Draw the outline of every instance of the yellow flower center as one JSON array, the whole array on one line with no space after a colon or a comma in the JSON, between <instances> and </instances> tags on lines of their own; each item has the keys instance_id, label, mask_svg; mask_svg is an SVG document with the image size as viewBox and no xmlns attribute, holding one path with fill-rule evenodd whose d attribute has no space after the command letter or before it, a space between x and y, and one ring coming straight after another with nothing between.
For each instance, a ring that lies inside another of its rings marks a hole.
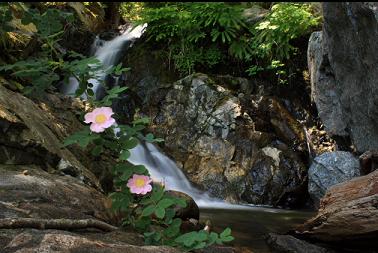
<instances>
[{"instance_id":1,"label":"yellow flower center","mask_svg":"<svg viewBox=\"0 0 378 253\"><path fill-rule=\"evenodd\" d=\"M136 187L143 187L145 185L145 181L142 179L136 179L135 183Z\"/></svg>"},{"instance_id":2,"label":"yellow flower center","mask_svg":"<svg viewBox=\"0 0 378 253\"><path fill-rule=\"evenodd\" d=\"M105 122L106 120L106 116L104 114L100 114L95 117L95 122L100 124Z\"/></svg>"}]
</instances>

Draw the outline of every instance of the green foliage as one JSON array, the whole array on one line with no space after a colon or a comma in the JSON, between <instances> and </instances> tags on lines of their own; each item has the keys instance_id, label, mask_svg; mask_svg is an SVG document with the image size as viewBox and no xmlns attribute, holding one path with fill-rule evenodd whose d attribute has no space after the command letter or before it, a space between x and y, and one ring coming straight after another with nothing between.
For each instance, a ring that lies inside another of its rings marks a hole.
<instances>
[{"instance_id":1,"label":"green foliage","mask_svg":"<svg viewBox=\"0 0 378 253\"><path fill-rule=\"evenodd\" d=\"M161 6L149 8L145 7L141 14L142 19L139 23L148 23L147 32L148 40L166 43L169 53L169 58L174 59L175 68L184 74L190 74L199 66L206 66L211 67L223 61L224 59L222 49L224 48L227 50L234 41L239 41L238 35L248 28L245 20L242 15L242 10L239 6L222 3L167 3ZM235 52L240 54L235 44L230 52L233 55Z\"/></svg>"},{"instance_id":2,"label":"green foliage","mask_svg":"<svg viewBox=\"0 0 378 253\"><path fill-rule=\"evenodd\" d=\"M296 48L290 44L293 40L310 32L312 28L318 25L320 19L319 14L314 14L311 4L301 3L278 3L273 5L269 13L261 20L254 24L248 23L243 13L245 5L225 2L201 3L192 2L188 3L175 3L164 3L146 4L140 14L141 19L138 23L148 23L147 32L148 40L161 46L163 52L168 52L166 56L173 61L176 69L184 75L189 74L197 70L210 69L215 67L219 64L227 65L231 62L241 62L247 74L252 76L264 71L276 71L277 79L281 83L286 77L285 66L273 67L275 61L280 61L282 64L296 52ZM252 2L248 7L254 6Z\"/></svg>"},{"instance_id":3,"label":"green foliage","mask_svg":"<svg viewBox=\"0 0 378 253\"><path fill-rule=\"evenodd\" d=\"M88 98L94 95L92 88L94 82L98 83L102 86L104 81L102 77L106 74L120 75L124 72L129 70L129 68L123 68L121 64L105 70L100 61L94 57L86 57L78 53L71 51L66 52L60 49L59 42L66 28L74 22L74 17L72 13L61 11L57 9L48 9L42 13L35 9L29 9L25 8L22 15L21 22L25 25L33 24L37 30L35 34L36 38L42 43L41 51L36 56L7 65L0 67L0 71L4 71L12 76L17 78L24 83L30 83L31 85L24 88L24 94L41 95L47 89L62 79L67 84L71 76L78 80L79 86L74 95L79 96L86 94ZM5 21L9 21L13 18L8 5L0 7L0 18ZM112 99L124 89L119 87L110 91L103 104L110 105ZM5 22L4 29L8 28Z\"/></svg>"},{"instance_id":4,"label":"green foliage","mask_svg":"<svg viewBox=\"0 0 378 253\"><path fill-rule=\"evenodd\" d=\"M143 2L122 2L120 7L120 11L121 15L125 21L137 21L141 19L140 14L143 8L145 3Z\"/></svg>"},{"instance_id":5,"label":"green foliage","mask_svg":"<svg viewBox=\"0 0 378 253\"><path fill-rule=\"evenodd\" d=\"M199 231L195 231L181 235L174 240L174 242L179 244L183 246L182 248L187 251L188 251L196 249L200 249L213 245L214 243L218 244L222 244L234 240L233 236L231 236L231 229L227 228L220 235L214 232L209 233L209 232L203 230Z\"/></svg>"},{"instance_id":6,"label":"green foliage","mask_svg":"<svg viewBox=\"0 0 378 253\"><path fill-rule=\"evenodd\" d=\"M272 6L271 11L265 19L257 24L254 28L254 33L253 48L256 52L257 55L267 58L280 60L289 59L291 54L295 52L295 48L290 43L292 40L310 32L311 27L318 25L320 17L315 17L311 11L311 5L307 4L293 3L277 3Z\"/></svg>"}]
</instances>

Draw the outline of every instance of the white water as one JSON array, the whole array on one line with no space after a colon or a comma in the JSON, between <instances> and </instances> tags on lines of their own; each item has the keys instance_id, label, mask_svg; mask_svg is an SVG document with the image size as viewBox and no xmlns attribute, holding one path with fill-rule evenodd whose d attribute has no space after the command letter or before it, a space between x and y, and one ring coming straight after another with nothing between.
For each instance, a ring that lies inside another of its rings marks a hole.
<instances>
[{"instance_id":1,"label":"white water","mask_svg":"<svg viewBox=\"0 0 378 253\"><path fill-rule=\"evenodd\" d=\"M105 70L117 64L121 56L125 46L127 42L133 41L141 36L146 28L147 24L143 25L140 25L134 28L130 27L122 34L109 41L101 40L97 35L91 49L92 56L95 56L102 64ZM92 90L97 95L101 84L105 79L106 75L104 71L98 71L94 73L95 77L87 81L93 85ZM74 77L70 77L68 86L62 86L61 92L69 95L73 95L79 86L78 80ZM86 93L81 96L83 99L87 99Z\"/></svg>"},{"instance_id":2,"label":"white water","mask_svg":"<svg viewBox=\"0 0 378 253\"><path fill-rule=\"evenodd\" d=\"M144 165L149 171L153 181L162 182L167 190L174 190L186 193L192 197L199 207L208 208L239 209L251 209L255 208L259 210L274 213L283 211L281 210L245 205L236 205L227 203L219 199L210 197L208 193L195 188L191 184L182 171L177 167L176 163L169 158L157 149L152 143L140 144L130 151L131 155L129 161L135 165ZM111 67L118 63L126 43L140 37L142 34L146 25L138 26L132 30L129 28L124 33L110 41L103 41L97 36L92 46L92 53L106 68ZM62 88L61 92L70 95L74 94L79 85L76 78L70 77L68 85ZM102 82L107 75L102 71L97 73L97 78L88 81L93 84L93 91L97 96L101 80ZM87 99L86 94L81 97ZM115 134L120 130L116 128Z\"/></svg>"}]
</instances>

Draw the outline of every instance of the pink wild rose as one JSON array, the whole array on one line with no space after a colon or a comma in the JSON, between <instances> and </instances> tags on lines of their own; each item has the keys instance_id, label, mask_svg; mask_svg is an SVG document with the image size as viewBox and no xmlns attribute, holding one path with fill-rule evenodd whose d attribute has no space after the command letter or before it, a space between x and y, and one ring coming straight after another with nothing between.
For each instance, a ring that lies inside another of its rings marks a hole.
<instances>
[{"instance_id":1,"label":"pink wild rose","mask_svg":"<svg viewBox=\"0 0 378 253\"><path fill-rule=\"evenodd\" d=\"M152 181L152 179L148 176L134 174L132 178L129 179L127 185L129 188L131 193L140 194L144 195L151 191L152 190L152 186L150 184Z\"/></svg>"},{"instance_id":2,"label":"pink wild rose","mask_svg":"<svg viewBox=\"0 0 378 253\"><path fill-rule=\"evenodd\" d=\"M85 123L92 123L90 126L90 130L97 133L103 132L106 128L108 128L114 124L115 123L115 119L111 117L114 114L111 107L102 107L94 109L92 112L86 114L85 117Z\"/></svg>"}]
</instances>

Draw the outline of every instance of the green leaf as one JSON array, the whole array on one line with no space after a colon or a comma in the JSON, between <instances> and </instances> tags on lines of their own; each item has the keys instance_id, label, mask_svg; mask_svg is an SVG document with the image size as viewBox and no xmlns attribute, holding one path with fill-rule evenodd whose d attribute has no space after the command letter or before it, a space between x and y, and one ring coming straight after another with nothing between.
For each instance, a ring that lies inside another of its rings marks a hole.
<instances>
[{"instance_id":1,"label":"green leaf","mask_svg":"<svg viewBox=\"0 0 378 253\"><path fill-rule=\"evenodd\" d=\"M158 205L155 211L155 215L160 219L163 219L165 215L165 209L159 206Z\"/></svg>"},{"instance_id":2,"label":"green leaf","mask_svg":"<svg viewBox=\"0 0 378 253\"><path fill-rule=\"evenodd\" d=\"M220 235L220 238L223 238L228 236L231 235L231 229L230 228L226 228Z\"/></svg>"},{"instance_id":3,"label":"green leaf","mask_svg":"<svg viewBox=\"0 0 378 253\"><path fill-rule=\"evenodd\" d=\"M141 217L143 218L139 219L135 222L135 227L140 230L144 232L151 223L151 219L148 217Z\"/></svg>"},{"instance_id":4,"label":"green leaf","mask_svg":"<svg viewBox=\"0 0 378 253\"><path fill-rule=\"evenodd\" d=\"M150 123L150 118L148 117L145 117L137 119L132 122L134 125L141 124L142 124L146 125Z\"/></svg>"},{"instance_id":5,"label":"green leaf","mask_svg":"<svg viewBox=\"0 0 378 253\"><path fill-rule=\"evenodd\" d=\"M213 232L211 232L209 236L208 244L211 245L215 243L219 238L217 233Z\"/></svg>"},{"instance_id":6,"label":"green leaf","mask_svg":"<svg viewBox=\"0 0 378 253\"><path fill-rule=\"evenodd\" d=\"M141 215L142 217L149 216L153 213L154 213L155 209L155 205L150 205L145 208L143 210Z\"/></svg>"},{"instance_id":7,"label":"green leaf","mask_svg":"<svg viewBox=\"0 0 378 253\"><path fill-rule=\"evenodd\" d=\"M196 239L197 232L195 231L187 233L186 233L180 236L175 239L175 242L182 244L183 244L187 247L189 247L193 245L195 243Z\"/></svg>"},{"instance_id":8,"label":"green leaf","mask_svg":"<svg viewBox=\"0 0 378 253\"><path fill-rule=\"evenodd\" d=\"M179 206L183 208L187 207L187 203L185 199L179 198L175 198L175 203Z\"/></svg>"},{"instance_id":9,"label":"green leaf","mask_svg":"<svg viewBox=\"0 0 378 253\"><path fill-rule=\"evenodd\" d=\"M161 200L160 200L157 205L159 207L164 208L164 209L169 207L174 204L175 204L175 201L171 199L166 198Z\"/></svg>"},{"instance_id":10,"label":"green leaf","mask_svg":"<svg viewBox=\"0 0 378 253\"><path fill-rule=\"evenodd\" d=\"M205 230L202 230L198 231L198 232L196 236L196 241L203 241L207 240L209 235L208 232L204 231Z\"/></svg>"},{"instance_id":11,"label":"green leaf","mask_svg":"<svg viewBox=\"0 0 378 253\"><path fill-rule=\"evenodd\" d=\"M143 174L147 172L147 170L144 165L135 165L132 167L132 171L137 174Z\"/></svg>"},{"instance_id":12,"label":"green leaf","mask_svg":"<svg viewBox=\"0 0 378 253\"><path fill-rule=\"evenodd\" d=\"M94 147L91 152L92 155L97 156L101 154L103 150L103 147L99 145L98 145Z\"/></svg>"},{"instance_id":13,"label":"green leaf","mask_svg":"<svg viewBox=\"0 0 378 253\"><path fill-rule=\"evenodd\" d=\"M164 193L164 188L159 185L154 185L153 194L152 192L151 199L152 201L157 202L163 197Z\"/></svg>"},{"instance_id":14,"label":"green leaf","mask_svg":"<svg viewBox=\"0 0 378 253\"><path fill-rule=\"evenodd\" d=\"M145 140L148 142L153 142L154 138L154 135L152 133L148 133L145 137Z\"/></svg>"},{"instance_id":15,"label":"green leaf","mask_svg":"<svg viewBox=\"0 0 378 253\"><path fill-rule=\"evenodd\" d=\"M133 171L131 170L130 170L123 172L123 173L120 177L121 180L126 181L130 178L133 173Z\"/></svg>"},{"instance_id":16,"label":"green leaf","mask_svg":"<svg viewBox=\"0 0 378 253\"><path fill-rule=\"evenodd\" d=\"M121 160L126 161L130 156L131 155L129 151L127 150L123 150L120 155L119 158Z\"/></svg>"},{"instance_id":17,"label":"green leaf","mask_svg":"<svg viewBox=\"0 0 378 253\"><path fill-rule=\"evenodd\" d=\"M100 135L90 133L89 127L87 127L81 131L75 133L65 139L63 145L64 146L73 145L71 144L77 143L83 148L93 141L101 137Z\"/></svg>"},{"instance_id":18,"label":"green leaf","mask_svg":"<svg viewBox=\"0 0 378 253\"><path fill-rule=\"evenodd\" d=\"M220 239L224 242L229 242L234 240L234 237L232 236L227 236Z\"/></svg>"},{"instance_id":19,"label":"green leaf","mask_svg":"<svg viewBox=\"0 0 378 253\"><path fill-rule=\"evenodd\" d=\"M174 219L169 227L164 230L164 235L168 237L172 238L179 234L181 225L182 223L181 219L177 218L175 219Z\"/></svg>"},{"instance_id":20,"label":"green leaf","mask_svg":"<svg viewBox=\"0 0 378 253\"><path fill-rule=\"evenodd\" d=\"M192 248L194 249L201 249L206 247L206 242L201 242L199 243Z\"/></svg>"},{"instance_id":21,"label":"green leaf","mask_svg":"<svg viewBox=\"0 0 378 253\"><path fill-rule=\"evenodd\" d=\"M128 150L132 149L137 146L139 142L138 139L131 137L133 138L129 138L131 139L125 141L122 143L123 149L128 149Z\"/></svg>"}]
</instances>

